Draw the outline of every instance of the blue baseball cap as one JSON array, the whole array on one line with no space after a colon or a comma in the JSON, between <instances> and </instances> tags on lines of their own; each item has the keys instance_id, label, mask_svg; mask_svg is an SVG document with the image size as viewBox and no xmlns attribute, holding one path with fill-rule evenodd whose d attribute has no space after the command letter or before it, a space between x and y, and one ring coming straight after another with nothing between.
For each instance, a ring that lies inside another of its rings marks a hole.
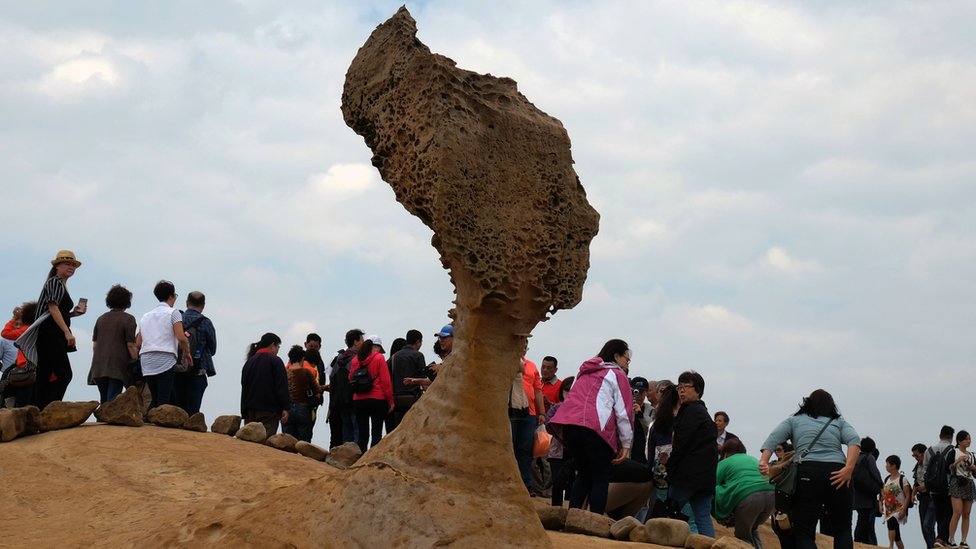
<instances>
[{"instance_id":1,"label":"blue baseball cap","mask_svg":"<svg viewBox=\"0 0 976 549\"><path fill-rule=\"evenodd\" d=\"M449 337L453 336L453 326L450 324L443 326L439 332L434 334L434 336L440 338Z\"/></svg>"}]
</instances>

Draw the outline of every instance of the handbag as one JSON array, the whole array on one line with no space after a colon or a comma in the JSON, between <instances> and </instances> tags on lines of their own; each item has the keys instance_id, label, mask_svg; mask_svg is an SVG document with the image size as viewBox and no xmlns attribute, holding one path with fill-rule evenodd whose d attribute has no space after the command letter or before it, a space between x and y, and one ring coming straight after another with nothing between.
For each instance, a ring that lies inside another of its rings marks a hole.
<instances>
[{"instance_id":1,"label":"handbag","mask_svg":"<svg viewBox=\"0 0 976 549\"><path fill-rule=\"evenodd\" d=\"M795 453L784 461L782 470L778 476L770 478L770 482L776 485L774 496L776 512L791 516L798 475L798 466L812 449L823 433L832 422L834 418L830 418L827 423L823 426L808 447Z\"/></svg>"},{"instance_id":2,"label":"handbag","mask_svg":"<svg viewBox=\"0 0 976 549\"><path fill-rule=\"evenodd\" d=\"M141 366L141 362L139 358L130 360L127 364L126 368L130 379L133 384L139 382L143 380L143 374Z\"/></svg>"},{"instance_id":3,"label":"handbag","mask_svg":"<svg viewBox=\"0 0 976 549\"><path fill-rule=\"evenodd\" d=\"M551 442L552 435L549 434L544 426L540 426L536 429L533 448L533 458L542 458L547 456Z\"/></svg>"},{"instance_id":4,"label":"handbag","mask_svg":"<svg viewBox=\"0 0 976 549\"><path fill-rule=\"evenodd\" d=\"M7 369L0 380L0 392L4 391L7 386L18 388L24 387L32 385L36 382L36 365L29 361L23 366L12 366Z\"/></svg>"}]
</instances>

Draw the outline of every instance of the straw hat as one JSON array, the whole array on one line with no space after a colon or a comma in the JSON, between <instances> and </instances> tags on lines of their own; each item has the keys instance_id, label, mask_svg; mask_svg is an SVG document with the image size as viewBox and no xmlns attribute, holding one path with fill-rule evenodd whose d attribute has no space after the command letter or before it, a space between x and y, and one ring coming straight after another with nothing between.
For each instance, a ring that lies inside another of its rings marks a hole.
<instances>
[{"instance_id":1,"label":"straw hat","mask_svg":"<svg viewBox=\"0 0 976 549\"><path fill-rule=\"evenodd\" d=\"M77 260L73 251L69 250L60 250L56 255L55 259L51 261L52 266L55 266L61 263L67 263L71 264L76 268L81 266L81 262Z\"/></svg>"}]
</instances>

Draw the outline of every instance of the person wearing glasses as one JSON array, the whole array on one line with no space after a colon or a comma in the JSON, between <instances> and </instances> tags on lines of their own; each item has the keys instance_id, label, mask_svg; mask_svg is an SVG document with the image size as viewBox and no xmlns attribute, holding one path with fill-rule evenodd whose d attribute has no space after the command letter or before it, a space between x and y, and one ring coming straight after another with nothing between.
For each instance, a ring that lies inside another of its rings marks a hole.
<instances>
[{"instance_id":1,"label":"person wearing glasses","mask_svg":"<svg viewBox=\"0 0 976 549\"><path fill-rule=\"evenodd\" d=\"M718 456L715 450L717 428L702 399L705 385L703 377L695 371L686 371L679 376L677 387L680 406L674 421L674 438L671 453L667 465L669 488L669 498L681 507L686 503L690 504L699 535L715 536L710 514L715 490Z\"/></svg>"},{"instance_id":2,"label":"person wearing glasses","mask_svg":"<svg viewBox=\"0 0 976 549\"><path fill-rule=\"evenodd\" d=\"M598 355L582 364L575 379L572 389L550 422L553 432L563 442L568 454L573 456L577 470L577 477L571 491L570 508L582 508L584 501L588 500L590 512L603 515L607 507L611 465L623 462L629 455L633 439L634 427L632 414L633 400L627 375L631 358L631 352L627 343L619 339L612 339L605 344Z\"/></svg>"}]
</instances>

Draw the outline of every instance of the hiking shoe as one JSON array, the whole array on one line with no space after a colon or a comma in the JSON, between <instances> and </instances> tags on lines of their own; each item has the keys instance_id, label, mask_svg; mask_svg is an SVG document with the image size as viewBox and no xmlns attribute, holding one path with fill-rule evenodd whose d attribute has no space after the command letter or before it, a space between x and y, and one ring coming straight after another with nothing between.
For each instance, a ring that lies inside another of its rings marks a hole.
<instances>
[{"instance_id":1,"label":"hiking shoe","mask_svg":"<svg viewBox=\"0 0 976 549\"><path fill-rule=\"evenodd\" d=\"M958 546L958 547L968 549L969 547L968 543L964 541L962 541Z\"/></svg>"}]
</instances>

